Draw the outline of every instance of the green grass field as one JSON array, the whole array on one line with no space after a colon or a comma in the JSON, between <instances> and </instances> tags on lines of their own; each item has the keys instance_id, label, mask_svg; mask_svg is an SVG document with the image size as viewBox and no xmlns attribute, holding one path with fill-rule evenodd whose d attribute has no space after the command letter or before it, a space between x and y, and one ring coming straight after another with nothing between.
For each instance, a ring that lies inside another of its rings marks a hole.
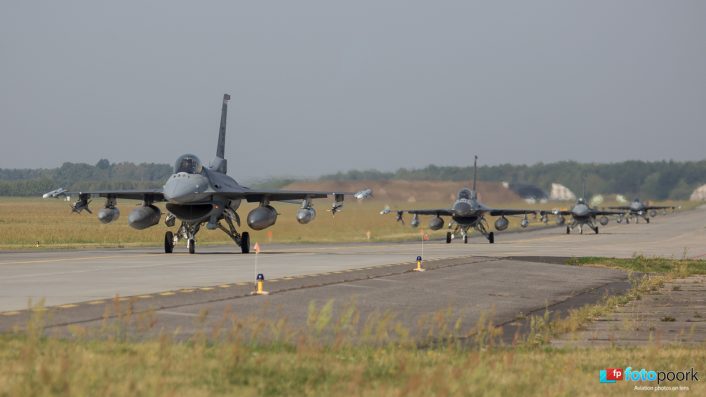
<instances>
[{"instance_id":1,"label":"green grass field","mask_svg":"<svg viewBox=\"0 0 706 397\"><path fill-rule=\"evenodd\" d=\"M468 333L475 343L470 344L446 337L446 328L437 326L435 336L444 342L428 344L405 338L409 334L384 315L364 320L356 318L355 310L342 312L338 318L332 318L326 307L311 305L308 324L305 330L288 331L284 319L269 323L252 319L230 319L219 329L206 329L187 340L173 339L174 330L164 330L159 337L146 339L126 333L124 328L107 325L94 335L78 325L72 329L73 337L69 339L47 336L42 331L43 312L39 311L26 330L0 336L0 396L259 396L264 395L319 396L622 396L634 393L634 385L655 385L655 382L599 384L599 369L632 367L659 370L687 370L706 371L706 346L666 346L655 343L637 348L552 348L547 343L552 336L578 326L648 291L668 279L706 272L706 261L674 261L636 257L628 260L589 258L576 263L652 272L623 297L613 297L570 313L570 318L547 324L537 319L530 334L512 345L502 345L489 321L481 321ZM695 382L675 382L661 385L689 387L689 391L674 395L702 396L706 393L705 379ZM149 324L149 315L120 315L123 325ZM320 337L328 328L338 336L332 339ZM361 327L349 327L358 321L366 323Z\"/></svg>"},{"instance_id":2,"label":"green grass field","mask_svg":"<svg viewBox=\"0 0 706 397\"><path fill-rule=\"evenodd\" d=\"M0 249L33 249L39 243L40 248L126 247L137 246L158 246L163 244L164 233L167 229L163 223L141 231L133 229L127 225L127 217L138 202L125 200L118 203L122 216L115 222L105 225L98 221L95 214L72 214L68 202L54 199L1 197L0 202ZM384 203L374 200L359 202L352 200L347 202L342 212L333 217L326 211L331 203L326 200L316 200L317 218L307 226L296 223L295 213L299 206L293 204L279 203L274 204L280 215L275 225L263 231L255 232L248 229L244 222L247 214L257 204L243 204L238 211L243 221L242 231L251 231L251 242L271 242L281 243L312 242L356 242L367 241L369 231L371 241L400 241L420 238L420 230L409 227L410 215L405 215L406 227L396 223L394 214L379 215ZM220 230L212 231L203 228L198 235L199 244L232 244L231 240ZM389 203L393 208L447 208L448 202ZM422 228L433 238L443 238L447 230L431 231L426 226L431 217L422 217ZM526 202L494 204L506 208L527 208ZM518 229L521 217L510 217L511 224L508 230ZM558 207L556 203L528 206L532 208L547 209ZM94 212L101 208L103 199L96 199L91 206ZM531 226L542 225L538 220L530 222ZM684 203L685 208L696 204ZM164 205L157 205L164 211Z\"/></svg>"}]
</instances>

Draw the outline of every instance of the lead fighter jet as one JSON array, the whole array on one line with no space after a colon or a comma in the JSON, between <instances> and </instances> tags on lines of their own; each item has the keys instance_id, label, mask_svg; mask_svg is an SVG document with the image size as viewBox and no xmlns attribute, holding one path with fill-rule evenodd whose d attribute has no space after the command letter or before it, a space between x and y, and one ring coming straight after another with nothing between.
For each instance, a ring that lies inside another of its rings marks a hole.
<instances>
[{"instance_id":1,"label":"lead fighter jet","mask_svg":"<svg viewBox=\"0 0 706 397\"><path fill-rule=\"evenodd\" d=\"M334 215L342 209L344 196L354 193L311 191L257 190L242 186L227 174L227 161L224 156L227 112L230 95L224 93L216 157L209 167L204 167L196 155L188 154L180 156L176 162L173 175L169 177L162 189L78 192L78 200L71 205L72 211L79 213L85 210L90 213L89 205L91 196L106 198L104 206L98 213L98 218L103 224L117 220L120 214L116 204L118 199L142 200L142 205L132 211L128 218L129 225L140 230L156 225L161 220L161 210L153 204L165 201L167 212L165 223L168 227L173 227L178 219L182 223L175 233L167 231L164 238L164 253L173 253L174 245L180 240L185 239L190 253L195 253L196 234L204 223L209 230L219 229L226 233L241 249L241 253L250 253L250 240L248 232L239 233L234 224L240 225L240 218L237 212L242 200L249 202L259 202L259 206L247 215L247 225L254 230L262 230L275 224L278 214L271 202L293 202L302 204L296 215L299 224L307 224L315 218L316 214L311 200L334 195L334 202L330 211ZM43 196L55 198L72 195L63 189L57 189Z\"/></svg>"},{"instance_id":2,"label":"lead fighter jet","mask_svg":"<svg viewBox=\"0 0 706 397\"><path fill-rule=\"evenodd\" d=\"M439 230L445 225L442 216L449 216L453 220L449 224L449 229L454 228L447 232L446 242L449 243L460 233L465 244L468 242L468 233L471 228L475 229L488 239L488 243L494 243L494 232L489 232L485 215L500 216L495 223L495 229L501 231L507 229L509 221L505 216L524 215L521 225L523 228L528 226L529 222L527 218L527 214L535 214L535 210L519 209L496 209L487 207L478 201L476 189L477 169L477 156L474 158L474 172L472 189L464 188L459 191L456 200L451 208L439 209L397 210L397 221L404 223L403 216L405 212L413 215L411 226L415 227L419 225L419 215L434 215L429 224L429 228L433 230ZM382 213L389 213L384 209Z\"/></svg>"}]
</instances>

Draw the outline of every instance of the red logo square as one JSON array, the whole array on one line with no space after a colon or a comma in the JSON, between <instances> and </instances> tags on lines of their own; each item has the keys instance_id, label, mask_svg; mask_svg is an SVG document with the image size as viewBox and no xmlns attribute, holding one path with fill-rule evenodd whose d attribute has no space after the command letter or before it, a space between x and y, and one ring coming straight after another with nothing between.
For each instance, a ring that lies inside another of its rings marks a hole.
<instances>
[{"instance_id":1,"label":"red logo square","mask_svg":"<svg viewBox=\"0 0 706 397\"><path fill-rule=\"evenodd\" d=\"M624 372L622 368L607 368L606 371L606 379L609 380L615 380L615 381L624 379Z\"/></svg>"}]
</instances>

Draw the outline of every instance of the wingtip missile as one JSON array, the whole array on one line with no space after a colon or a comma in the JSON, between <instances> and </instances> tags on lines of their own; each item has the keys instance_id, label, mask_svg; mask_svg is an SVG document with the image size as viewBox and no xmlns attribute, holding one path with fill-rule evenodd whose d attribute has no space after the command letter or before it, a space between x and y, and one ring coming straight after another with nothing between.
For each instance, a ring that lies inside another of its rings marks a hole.
<instances>
[{"instance_id":1,"label":"wingtip missile","mask_svg":"<svg viewBox=\"0 0 706 397\"><path fill-rule=\"evenodd\" d=\"M58 198L64 196L66 196L66 189L62 188L57 189L49 192L42 195L43 199L50 198Z\"/></svg>"},{"instance_id":2,"label":"wingtip missile","mask_svg":"<svg viewBox=\"0 0 706 397\"><path fill-rule=\"evenodd\" d=\"M361 200L367 199L373 197L373 193L372 189L368 188L363 190L362 190L355 193L354 196L356 199Z\"/></svg>"}]
</instances>

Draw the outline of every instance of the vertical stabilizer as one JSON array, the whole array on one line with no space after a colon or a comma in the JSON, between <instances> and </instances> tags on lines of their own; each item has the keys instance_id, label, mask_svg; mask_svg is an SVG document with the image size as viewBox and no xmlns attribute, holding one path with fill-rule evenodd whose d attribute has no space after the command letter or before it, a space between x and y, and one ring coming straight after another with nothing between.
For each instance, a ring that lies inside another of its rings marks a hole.
<instances>
[{"instance_id":1,"label":"vertical stabilizer","mask_svg":"<svg viewBox=\"0 0 706 397\"><path fill-rule=\"evenodd\" d=\"M228 102L230 99L230 94L224 94L222 108L220 124L218 143L216 157L224 159L225 138L226 130L226 122L227 116Z\"/></svg>"},{"instance_id":2,"label":"vertical stabilizer","mask_svg":"<svg viewBox=\"0 0 706 397\"><path fill-rule=\"evenodd\" d=\"M476 189L477 173L477 161L478 157L479 156L475 155L474 162L474 169L473 182L472 189L475 193Z\"/></svg>"},{"instance_id":3,"label":"vertical stabilizer","mask_svg":"<svg viewBox=\"0 0 706 397\"><path fill-rule=\"evenodd\" d=\"M212 162L211 168L219 172L223 173L227 173L227 162L224 156L225 143L226 127L227 113L228 103L230 99L230 94L224 94L223 99L219 133L216 155L216 159Z\"/></svg>"}]
</instances>

